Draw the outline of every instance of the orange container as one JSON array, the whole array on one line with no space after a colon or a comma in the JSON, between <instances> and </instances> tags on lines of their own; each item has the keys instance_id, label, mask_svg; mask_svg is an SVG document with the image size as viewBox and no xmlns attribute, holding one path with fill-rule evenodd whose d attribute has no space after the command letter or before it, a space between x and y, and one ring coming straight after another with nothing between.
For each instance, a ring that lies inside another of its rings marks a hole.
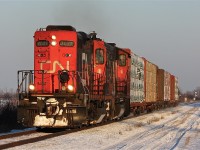
<instances>
[{"instance_id":1,"label":"orange container","mask_svg":"<svg viewBox=\"0 0 200 150\"><path fill-rule=\"evenodd\" d=\"M150 62L144 58L143 57L145 66L144 68L145 84L145 102L156 102L157 100L157 71L158 67L154 64Z\"/></svg>"},{"instance_id":2,"label":"orange container","mask_svg":"<svg viewBox=\"0 0 200 150\"><path fill-rule=\"evenodd\" d=\"M171 82L170 80L170 100L175 100L175 77L176 76L172 75L170 77Z\"/></svg>"},{"instance_id":3,"label":"orange container","mask_svg":"<svg viewBox=\"0 0 200 150\"><path fill-rule=\"evenodd\" d=\"M164 99L164 72L166 72L162 69L158 69L157 72L157 97L158 101L163 101Z\"/></svg>"}]
</instances>

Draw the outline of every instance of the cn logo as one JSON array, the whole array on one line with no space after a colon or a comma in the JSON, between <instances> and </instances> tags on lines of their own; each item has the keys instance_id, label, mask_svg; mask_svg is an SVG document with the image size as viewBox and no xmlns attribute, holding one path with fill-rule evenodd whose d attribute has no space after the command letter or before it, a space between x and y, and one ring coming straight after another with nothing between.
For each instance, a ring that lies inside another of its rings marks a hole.
<instances>
[{"instance_id":1,"label":"cn logo","mask_svg":"<svg viewBox=\"0 0 200 150\"><path fill-rule=\"evenodd\" d=\"M46 73L51 73L51 74L56 72L57 65L61 70L64 70L65 69L60 62L56 60L54 61L53 62L53 63L50 62L52 61L49 60L45 62L40 62L40 70L43 70L43 65L46 64L52 64L52 67L53 65L52 69L53 68L52 70L46 70ZM66 61L66 69L69 70L69 61Z\"/></svg>"}]
</instances>

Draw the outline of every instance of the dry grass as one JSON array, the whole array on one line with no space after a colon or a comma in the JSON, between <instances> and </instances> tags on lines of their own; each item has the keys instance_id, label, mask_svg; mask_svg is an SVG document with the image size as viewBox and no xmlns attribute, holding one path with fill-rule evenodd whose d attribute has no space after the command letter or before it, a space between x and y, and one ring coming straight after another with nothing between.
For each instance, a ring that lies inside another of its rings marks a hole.
<instances>
[{"instance_id":1,"label":"dry grass","mask_svg":"<svg viewBox=\"0 0 200 150\"><path fill-rule=\"evenodd\" d=\"M189 144L191 137L187 137L185 141L185 146Z\"/></svg>"},{"instance_id":2,"label":"dry grass","mask_svg":"<svg viewBox=\"0 0 200 150\"><path fill-rule=\"evenodd\" d=\"M132 131L132 126L131 125L127 125L125 129L125 131Z\"/></svg>"},{"instance_id":3,"label":"dry grass","mask_svg":"<svg viewBox=\"0 0 200 150\"><path fill-rule=\"evenodd\" d=\"M150 124L154 122L157 122L161 119L157 117L152 117L151 119L147 121L147 124Z\"/></svg>"},{"instance_id":4,"label":"dry grass","mask_svg":"<svg viewBox=\"0 0 200 150\"><path fill-rule=\"evenodd\" d=\"M100 145L103 144L103 142L100 138L98 142Z\"/></svg>"},{"instance_id":5,"label":"dry grass","mask_svg":"<svg viewBox=\"0 0 200 150\"><path fill-rule=\"evenodd\" d=\"M18 128L17 125L17 107L13 105L11 104L13 103L10 103L6 104L2 109L1 107L0 120L0 133L2 132L6 132L12 129L17 128Z\"/></svg>"},{"instance_id":6,"label":"dry grass","mask_svg":"<svg viewBox=\"0 0 200 150\"><path fill-rule=\"evenodd\" d=\"M144 126L145 125L141 122L138 122L133 126L137 128Z\"/></svg>"},{"instance_id":7,"label":"dry grass","mask_svg":"<svg viewBox=\"0 0 200 150\"><path fill-rule=\"evenodd\" d=\"M110 133L106 135L106 139L110 139L115 137L115 135L114 134L110 134Z\"/></svg>"},{"instance_id":8,"label":"dry grass","mask_svg":"<svg viewBox=\"0 0 200 150\"><path fill-rule=\"evenodd\" d=\"M172 111L171 114L175 114L179 112L176 110L177 111Z\"/></svg>"},{"instance_id":9,"label":"dry grass","mask_svg":"<svg viewBox=\"0 0 200 150\"><path fill-rule=\"evenodd\" d=\"M119 130L119 134L122 135L123 134L121 130Z\"/></svg>"}]
</instances>

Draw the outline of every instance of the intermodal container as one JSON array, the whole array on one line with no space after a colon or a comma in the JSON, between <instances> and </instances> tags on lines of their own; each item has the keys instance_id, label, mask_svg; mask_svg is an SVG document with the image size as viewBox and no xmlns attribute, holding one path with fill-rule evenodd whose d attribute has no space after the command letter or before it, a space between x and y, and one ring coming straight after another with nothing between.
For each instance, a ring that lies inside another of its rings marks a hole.
<instances>
[{"instance_id":1,"label":"intermodal container","mask_svg":"<svg viewBox=\"0 0 200 150\"><path fill-rule=\"evenodd\" d=\"M164 73L164 101L169 101L170 99L170 72L169 74L166 70Z\"/></svg>"},{"instance_id":2,"label":"intermodal container","mask_svg":"<svg viewBox=\"0 0 200 150\"><path fill-rule=\"evenodd\" d=\"M172 75L170 77L170 100L173 101L175 100L175 77L176 76Z\"/></svg>"},{"instance_id":3,"label":"intermodal container","mask_svg":"<svg viewBox=\"0 0 200 150\"><path fill-rule=\"evenodd\" d=\"M141 57L137 56L139 55L131 54L131 64L130 79L131 77L130 86L130 101L133 102L140 102L140 103L144 101L144 61Z\"/></svg>"},{"instance_id":4,"label":"intermodal container","mask_svg":"<svg viewBox=\"0 0 200 150\"><path fill-rule=\"evenodd\" d=\"M164 72L166 72L162 69L158 69L157 72L157 100L160 101L164 101Z\"/></svg>"},{"instance_id":5,"label":"intermodal container","mask_svg":"<svg viewBox=\"0 0 200 150\"><path fill-rule=\"evenodd\" d=\"M144 71L145 69L144 73L145 71L144 75L145 77L145 102L156 102L157 100L157 71L158 67L154 64L150 62L144 58L143 58L145 66L144 69L145 67Z\"/></svg>"},{"instance_id":6,"label":"intermodal container","mask_svg":"<svg viewBox=\"0 0 200 150\"><path fill-rule=\"evenodd\" d=\"M179 100L179 96L178 91L179 91L178 86L178 79L179 78L175 77L175 100Z\"/></svg>"}]
</instances>

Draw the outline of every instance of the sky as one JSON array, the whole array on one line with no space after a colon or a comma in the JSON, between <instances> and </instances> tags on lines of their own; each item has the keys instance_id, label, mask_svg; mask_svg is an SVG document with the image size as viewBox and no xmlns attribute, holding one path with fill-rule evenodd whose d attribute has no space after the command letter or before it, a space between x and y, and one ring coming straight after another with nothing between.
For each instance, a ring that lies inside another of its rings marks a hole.
<instances>
[{"instance_id":1,"label":"sky","mask_svg":"<svg viewBox=\"0 0 200 150\"><path fill-rule=\"evenodd\" d=\"M161 68L177 76L179 80L179 85L182 91L193 90L200 85L200 25L200 0L0 0L0 66L1 72L0 85L0 89L17 89L17 70L29 70L33 69L33 36L35 31L40 28L44 28L48 25L71 25L79 31L83 31L87 33L93 31L97 31L97 36L108 42L112 42L116 43L118 47L130 48L135 53L147 59Z\"/></svg>"}]
</instances>

